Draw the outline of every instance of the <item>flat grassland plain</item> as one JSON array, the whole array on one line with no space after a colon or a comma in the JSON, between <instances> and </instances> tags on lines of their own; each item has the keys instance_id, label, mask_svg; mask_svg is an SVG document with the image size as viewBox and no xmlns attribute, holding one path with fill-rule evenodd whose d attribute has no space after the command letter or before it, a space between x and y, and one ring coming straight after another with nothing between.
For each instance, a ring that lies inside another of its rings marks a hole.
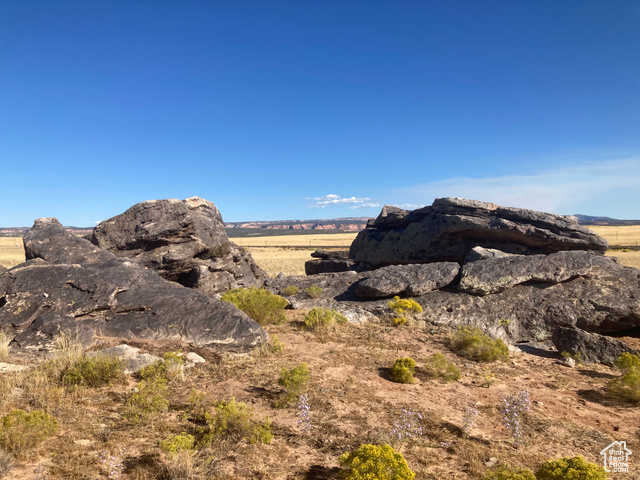
<instances>
[{"instance_id":1,"label":"flat grassland plain","mask_svg":"<svg viewBox=\"0 0 640 480\"><path fill-rule=\"evenodd\" d=\"M317 233L307 234L245 237L229 238L233 242L249 250L255 260L269 275L274 276L281 272L287 275L305 275L304 263L313 257L309 256L318 248L341 250L348 249L358 233L341 233L337 234ZM640 225L636 226L590 226L589 228L609 241L610 248L606 255L618 257L621 264L640 268ZM21 237L0 237L0 265L7 267L12 267L24 261L24 251ZM638 247L637 251L628 247Z\"/></svg>"}]
</instances>

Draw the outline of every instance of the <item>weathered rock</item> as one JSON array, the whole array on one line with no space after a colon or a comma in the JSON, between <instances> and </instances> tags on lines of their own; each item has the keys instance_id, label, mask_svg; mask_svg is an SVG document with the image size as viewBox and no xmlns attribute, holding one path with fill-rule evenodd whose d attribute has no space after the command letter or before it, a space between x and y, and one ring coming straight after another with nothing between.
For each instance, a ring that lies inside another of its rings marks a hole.
<instances>
[{"instance_id":1,"label":"weathered rock","mask_svg":"<svg viewBox=\"0 0 640 480\"><path fill-rule=\"evenodd\" d=\"M7 268L1 265L0 266L0 274L1 274L7 271Z\"/></svg>"},{"instance_id":2,"label":"weathered rock","mask_svg":"<svg viewBox=\"0 0 640 480\"><path fill-rule=\"evenodd\" d=\"M444 261L454 261L462 264L468 252L477 246L515 254L546 254L569 250L591 250L602 253L607 249L607 241L580 225L575 217L557 215L529 210L499 206L489 203L453 198L441 198L435 200L432 206L408 212L385 207L382 214L369 226L360 232L350 247L350 257L362 268L376 268L387 265L425 263Z\"/></svg>"},{"instance_id":3,"label":"weathered rock","mask_svg":"<svg viewBox=\"0 0 640 480\"><path fill-rule=\"evenodd\" d=\"M355 269L356 265L354 261L350 259L345 259L334 258L330 259L324 259L312 260L305 262L305 271L306 275L314 275L324 273L344 272Z\"/></svg>"},{"instance_id":4,"label":"weathered rock","mask_svg":"<svg viewBox=\"0 0 640 480\"><path fill-rule=\"evenodd\" d=\"M439 290L415 299L424 307L420 319L439 325L475 325L512 342L548 339L557 325L572 325L589 332L605 334L624 330L640 326L640 269L620 265L608 257L594 256L592 269L587 277L578 277L562 283L552 284L531 281L492 295L480 296L448 290Z\"/></svg>"},{"instance_id":5,"label":"weathered rock","mask_svg":"<svg viewBox=\"0 0 640 480\"><path fill-rule=\"evenodd\" d=\"M220 213L213 203L198 197L192 197L182 201L176 200L151 200L134 205L124 213L103 222L95 227L92 237L92 243L121 257L127 258L158 272L163 278L211 294L224 292L232 288L260 286L267 276L253 260L250 254L228 239Z\"/></svg>"},{"instance_id":6,"label":"weathered rock","mask_svg":"<svg viewBox=\"0 0 640 480\"><path fill-rule=\"evenodd\" d=\"M516 255L500 251L502 250L484 248L482 247L476 246L469 251L465 257L464 262L467 263L494 258L501 258Z\"/></svg>"},{"instance_id":7,"label":"weathered rock","mask_svg":"<svg viewBox=\"0 0 640 480\"><path fill-rule=\"evenodd\" d=\"M381 298L392 297L396 295L415 296L420 296L451 284L458 275L460 268L459 264L454 262L440 262L428 264L386 266L375 270L370 277L357 284L355 291L360 298Z\"/></svg>"},{"instance_id":8,"label":"weathered rock","mask_svg":"<svg viewBox=\"0 0 640 480\"><path fill-rule=\"evenodd\" d=\"M358 299L354 291L356 283L369 275L352 271L344 271L346 272L327 273L323 273L311 276L279 276L275 278L270 278L265 281L265 288L274 293L282 295L283 290L290 286L295 286L299 288L299 294L287 296L292 308L296 309L301 308L311 308L315 306L323 306L327 307L334 304L337 301L357 301ZM312 298L304 291L309 287L313 285L323 290L317 298Z\"/></svg>"},{"instance_id":9,"label":"weathered rock","mask_svg":"<svg viewBox=\"0 0 640 480\"><path fill-rule=\"evenodd\" d=\"M322 249L318 249L312 253L311 252L311 257L325 260L330 259L349 259L349 251L345 250L335 251Z\"/></svg>"},{"instance_id":10,"label":"weathered rock","mask_svg":"<svg viewBox=\"0 0 640 480\"><path fill-rule=\"evenodd\" d=\"M165 280L149 269L100 249L86 240L69 234L55 219L39 219L24 240L28 261L0 275L0 326L13 328L18 332L11 344L14 349L38 350L50 348L53 339L62 330L69 330L76 333L80 342L87 346L92 344L96 335L127 338L143 338L156 340L171 339L224 350L240 350L252 347L266 340L266 331L229 303L216 300L202 293Z\"/></svg>"},{"instance_id":11,"label":"weathered rock","mask_svg":"<svg viewBox=\"0 0 640 480\"><path fill-rule=\"evenodd\" d=\"M476 295L486 295L500 292L519 284L531 281L554 284L566 281L581 276L587 276L592 270L594 263L610 262L610 260L604 260L602 256L597 256L585 251L565 251L548 255L514 256L507 256L492 258L464 264L458 289L465 292Z\"/></svg>"},{"instance_id":12,"label":"weathered rock","mask_svg":"<svg viewBox=\"0 0 640 480\"><path fill-rule=\"evenodd\" d=\"M617 358L623 353L627 352L635 355L637 352L621 341L612 338L597 334L589 333L574 327L557 326L552 334L552 341L559 352L566 352L571 355L578 358L585 363L599 363L611 366L614 366Z\"/></svg>"}]
</instances>

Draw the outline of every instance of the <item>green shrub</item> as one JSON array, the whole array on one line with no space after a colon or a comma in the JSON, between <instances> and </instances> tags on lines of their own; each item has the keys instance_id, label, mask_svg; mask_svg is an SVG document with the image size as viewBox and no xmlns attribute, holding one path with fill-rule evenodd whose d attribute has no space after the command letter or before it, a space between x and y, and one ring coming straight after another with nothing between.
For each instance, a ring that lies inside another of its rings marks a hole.
<instances>
[{"instance_id":1,"label":"green shrub","mask_svg":"<svg viewBox=\"0 0 640 480\"><path fill-rule=\"evenodd\" d=\"M424 368L426 375L432 378L438 378L448 382L461 379L461 374L460 369L452 362L448 361L442 353L435 353L429 357L426 361Z\"/></svg>"},{"instance_id":2,"label":"green shrub","mask_svg":"<svg viewBox=\"0 0 640 480\"><path fill-rule=\"evenodd\" d=\"M494 471L486 472L482 480L536 480L536 478L531 470L514 467L501 466L501 467Z\"/></svg>"},{"instance_id":3,"label":"green shrub","mask_svg":"<svg viewBox=\"0 0 640 480\"><path fill-rule=\"evenodd\" d=\"M567 457L548 461L542 465L536 473L536 480L605 480L607 475L603 467L587 461L581 456L570 458Z\"/></svg>"},{"instance_id":4,"label":"green shrub","mask_svg":"<svg viewBox=\"0 0 640 480\"><path fill-rule=\"evenodd\" d=\"M297 400L300 395L303 394L307 387L310 377L310 373L306 363L302 363L297 366L289 370L284 367L280 372L278 384L285 388L275 406L285 406L292 402Z\"/></svg>"},{"instance_id":5,"label":"green shrub","mask_svg":"<svg viewBox=\"0 0 640 480\"><path fill-rule=\"evenodd\" d=\"M278 295L261 288L247 288L245 289L234 289L227 292L220 299L232 303L260 325L278 323L282 323L285 319L284 310L288 303L286 299Z\"/></svg>"},{"instance_id":6,"label":"green shrub","mask_svg":"<svg viewBox=\"0 0 640 480\"><path fill-rule=\"evenodd\" d=\"M321 295L323 291L321 287L319 287L314 284L312 284L312 285L305 289L305 293L311 298L319 298Z\"/></svg>"},{"instance_id":7,"label":"green shrub","mask_svg":"<svg viewBox=\"0 0 640 480\"><path fill-rule=\"evenodd\" d=\"M294 285L289 285L291 286L288 286L282 290L282 294L286 296L292 296L296 295L300 292L300 288Z\"/></svg>"},{"instance_id":8,"label":"green shrub","mask_svg":"<svg viewBox=\"0 0 640 480\"><path fill-rule=\"evenodd\" d=\"M43 441L57 432L58 428L58 422L56 418L41 410L35 410L29 413L20 409L15 409L0 419L0 445L5 450L19 456L26 451L35 447Z\"/></svg>"},{"instance_id":9,"label":"green shrub","mask_svg":"<svg viewBox=\"0 0 640 480\"><path fill-rule=\"evenodd\" d=\"M171 456L177 454L182 451L189 451L194 449L195 443L195 436L184 433L175 435L171 435L164 440L159 442L159 448L166 454Z\"/></svg>"},{"instance_id":10,"label":"green shrub","mask_svg":"<svg viewBox=\"0 0 640 480\"><path fill-rule=\"evenodd\" d=\"M344 324L348 323L348 319L338 312L329 308L315 307L305 315L304 320L305 327L310 330L329 329L336 324Z\"/></svg>"},{"instance_id":11,"label":"green shrub","mask_svg":"<svg viewBox=\"0 0 640 480\"><path fill-rule=\"evenodd\" d=\"M255 443L270 443L273 437L271 430L271 423L268 417L264 422L258 422L254 420L252 409L243 402L238 402L233 398L229 401L221 401L216 404L214 415L209 414L205 416L207 424L206 427L198 429L201 445L209 445L215 438L225 438L235 442L245 439Z\"/></svg>"},{"instance_id":12,"label":"green shrub","mask_svg":"<svg viewBox=\"0 0 640 480\"><path fill-rule=\"evenodd\" d=\"M124 375L125 365L121 359L104 355L98 355L91 357L83 356L74 361L64 372L61 379L63 384L70 385L79 385L91 387L100 387L106 385L110 385L115 381L123 378Z\"/></svg>"},{"instance_id":13,"label":"green shrub","mask_svg":"<svg viewBox=\"0 0 640 480\"><path fill-rule=\"evenodd\" d=\"M449 338L449 345L452 351L461 356L475 361L490 362L501 360L505 361L508 360L508 348L501 339L494 339L484 334L480 328L459 327L455 333Z\"/></svg>"},{"instance_id":14,"label":"green shrub","mask_svg":"<svg viewBox=\"0 0 640 480\"><path fill-rule=\"evenodd\" d=\"M398 296L395 296L392 301L388 301L387 305L394 315L393 320L393 325L398 326L405 325L414 315L423 311L422 306L412 299L402 299Z\"/></svg>"},{"instance_id":15,"label":"green shrub","mask_svg":"<svg viewBox=\"0 0 640 480\"><path fill-rule=\"evenodd\" d=\"M185 360L184 356L176 352L166 352L161 360L140 370L139 374L141 378L145 380L156 379L163 379L169 382L179 377L183 377L184 373L184 366Z\"/></svg>"},{"instance_id":16,"label":"green shrub","mask_svg":"<svg viewBox=\"0 0 640 480\"><path fill-rule=\"evenodd\" d=\"M416 366L416 362L411 358L406 357L397 359L393 365L390 370L390 376L392 381L399 383L414 383L414 379L413 375Z\"/></svg>"},{"instance_id":17,"label":"green shrub","mask_svg":"<svg viewBox=\"0 0 640 480\"><path fill-rule=\"evenodd\" d=\"M374 445L366 444L359 447L351 453L345 452L339 459L339 464L345 468L339 473L342 480L415 480L415 473L409 469L408 465L402 454L398 453L389 445Z\"/></svg>"},{"instance_id":18,"label":"green shrub","mask_svg":"<svg viewBox=\"0 0 640 480\"><path fill-rule=\"evenodd\" d=\"M137 391L132 394L127 401L128 412L127 416L132 419L138 421L144 421L153 414L166 411L169 406L167 380L161 377L154 377L140 381L137 387Z\"/></svg>"},{"instance_id":19,"label":"green shrub","mask_svg":"<svg viewBox=\"0 0 640 480\"><path fill-rule=\"evenodd\" d=\"M607 387L607 393L610 397L615 398L633 403L640 403L640 355L635 355L625 352L616 361L616 365L622 372L622 376L614 379L610 381Z\"/></svg>"}]
</instances>

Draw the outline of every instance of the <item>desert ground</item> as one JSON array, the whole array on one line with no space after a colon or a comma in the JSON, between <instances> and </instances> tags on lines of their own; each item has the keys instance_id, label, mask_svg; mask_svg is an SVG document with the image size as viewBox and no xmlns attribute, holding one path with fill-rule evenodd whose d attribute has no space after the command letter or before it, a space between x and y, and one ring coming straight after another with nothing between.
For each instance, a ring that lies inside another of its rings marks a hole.
<instances>
[{"instance_id":1,"label":"desert ground","mask_svg":"<svg viewBox=\"0 0 640 480\"><path fill-rule=\"evenodd\" d=\"M144 387L138 374L127 375L105 387L71 386L60 381L60 374L78 353L66 343L48 363L0 350L5 362L29 366L24 372L0 372L0 415L17 408L29 411L41 409L56 417L60 427L54 436L31 448L23 448L14 460L0 454L0 479L5 463L12 462L4 479L24 480L134 479L139 480L219 479L310 480L337 479L340 455L366 443L389 443L404 456L418 479L480 479L497 464L535 469L549 459L579 455L601 465L600 451L615 441L625 440L630 451L640 452L640 408L606 396L607 383L621 374L615 367L578 364L575 369L560 365L558 353L551 350L512 348L508 362L478 363L458 356L448 349L449 330L418 323L396 327L385 317L377 323L339 325L329 330L313 332L303 329L304 310L287 310L283 324L266 326L271 343L250 353L219 355L193 345L144 341L127 342L155 355L174 351L199 353L208 361L172 378L164 395L169 405L145 418L131 417L131 398ZM173 455L158 447L163 440L181 433L198 434L198 412L213 411L216 402L234 399L247 405L258 421L271 420L273 438L269 444L253 442L249 438L221 437L209 446ZM258 263L270 273L302 273L304 262L317 247L346 248L355 234L331 235L327 238L321 235L308 236L233 239L250 250ZM283 388L277 383L281 370L293 368L305 361L311 377L306 392L310 409L309 423L301 423L300 411L295 402L287 406L274 406ZM532 406L524 418L521 443L515 445L503 423L500 407L503 397L527 390ZM441 353L461 369L461 379L448 383L427 377L421 368L432 353ZM390 381L389 369L399 357L412 357L418 364L415 384L401 384ZM13 266L24 260L20 238L0 238L0 265ZM640 480L640 460L631 457L629 474L611 474L610 479ZM472 406L479 414L465 432L464 415ZM631 346L640 350L639 338L622 337ZM117 339L106 339L94 349L119 343ZM614 252L626 264L629 257L620 254L639 252Z\"/></svg>"}]
</instances>

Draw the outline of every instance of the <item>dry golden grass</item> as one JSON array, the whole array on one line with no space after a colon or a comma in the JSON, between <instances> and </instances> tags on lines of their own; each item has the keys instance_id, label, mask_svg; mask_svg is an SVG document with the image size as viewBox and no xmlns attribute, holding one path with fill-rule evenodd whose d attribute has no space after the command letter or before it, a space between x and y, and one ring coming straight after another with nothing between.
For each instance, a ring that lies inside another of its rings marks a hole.
<instances>
[{"instance_id":1,"label":"dry golden grass","mask_svg":"<svg viewBox=\"0 0 640 480\"><path fill-rule=\"evenodd\" d=\"M610 247L619 246L636 246L640 247L640 225L636 225L632 226L589 226L588 228L606 239L609 243Z\"/></svg>"},{"instance_id":2,"label":"dry golden grass","mask_svg":"<svg viewBox=\"0 0 640 480\"><path fill-rule=\"evenodd\" d=\"M25 261L23 242L21 237L0 237L0 265L8 268L19 264Z\"/></svg>"},{"instance_id":3,"label":"dry golden grass","mask_svg":"<svg viewBox=\"0 0 640 480\"><path fill-rule=\"evenodd\" d=\"M235 243L241 246L248 247L261 246L259 247L272 246L309 247L315 250L317 247L341 247L348 248L356 237L358 233L324 234L310 233L312 234L295 235L243 237L230 239Z\"/></svg>"}]
</instances>

